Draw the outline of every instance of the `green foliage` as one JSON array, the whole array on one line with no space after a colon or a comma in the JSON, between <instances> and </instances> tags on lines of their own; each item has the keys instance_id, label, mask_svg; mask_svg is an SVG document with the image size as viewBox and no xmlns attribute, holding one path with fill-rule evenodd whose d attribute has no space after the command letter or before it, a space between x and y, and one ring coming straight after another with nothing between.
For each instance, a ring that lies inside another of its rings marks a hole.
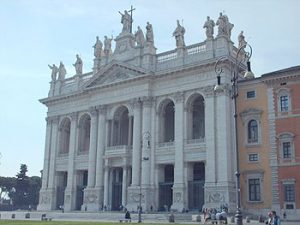
<instances>
[{"instance_id":1,"label":"green foliage","mask_svg":"<svg viewBox=\"0 0 300 225\"><path fill-rule=\"evenodd\" d=\"M12 177L0 177L0 198L11 198L13 194L15 185L16 185L16 178Z\"/></svg>"},{"instance_id":2,"label":"green foliage","mask_svg":"<svg viewBox=\"0 0 300 225\"><path fill-rule=\"evenodd\" d=\"M0 198L6 198L8 197L13 200L13 204L15 209L22 208L27 210L29 205L34 206L38 204L39 195L39 191L41 186L41 178L37 176L29 177L26 174L28 170L26 164L21 164L20 168L20 172L14 177L0 177Z\"/></svg>"}]
</instances>

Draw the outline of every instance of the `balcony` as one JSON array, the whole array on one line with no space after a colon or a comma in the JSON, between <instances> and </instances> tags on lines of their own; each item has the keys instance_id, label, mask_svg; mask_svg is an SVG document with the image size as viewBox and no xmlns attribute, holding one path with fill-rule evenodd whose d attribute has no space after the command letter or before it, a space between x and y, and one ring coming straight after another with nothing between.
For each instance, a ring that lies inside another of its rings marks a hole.
<instances>
[{"instance_id":1,"label":"balcony","mask_svg":"<svg viewBox=\"0 0 300 225\"><path fill-rule=\"evenodd\" d=\"M110 158L123 157L130 156L132 153L132 146L124 145L119 145L115 146L110 146L106 147L105 153L104 156L106 158Z\"/></svg>"}]
</instances>

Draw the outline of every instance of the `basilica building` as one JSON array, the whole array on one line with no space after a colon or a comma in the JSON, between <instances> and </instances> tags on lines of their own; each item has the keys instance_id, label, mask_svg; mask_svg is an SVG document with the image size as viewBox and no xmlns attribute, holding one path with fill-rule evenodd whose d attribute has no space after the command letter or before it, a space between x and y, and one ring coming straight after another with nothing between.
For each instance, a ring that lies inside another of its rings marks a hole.
<instances>
[{"instance_id":1,"label":"basilica building","mask_svg":"<svg viewBox=\"0 0 300 225\"><path fill-rule=\"evenodd\" d=\"M94 66L91 72L82 71L83 61L78 54L74 65L76 74L67 78L64 64L49 66L52 71L48 97L39 100L48 108L47 117L44 163L38 210L56 210L62 205L66 211L81 210L85 211L118 210L123 207L135 212L141 203L143 211L157 211L169 209L181 211L185 209L198 210L204 207L218 207L222 204L226 204L232 212L236 206L236 162L233 105L230 92L232 68L237 67L239 72L246 69L244 64L235 65L238 48L231 39L231 31L233 26L222 12L216 22L208 17L204 24L207 39L188 46L184 42L185 29L178 21L173 34L175 49L157 54L154 39L155 33L151 23L145 24L145 32L139 26L136 32L132 32L132 17L126 10L122 16L122 32L113 40L106 36L103 42L97 38L94 48ZM214 88L217 82L215 63L223 56L222 89L216 92ZM112 40L116 48L112 49Z\"/></svg>"}]
</instances>

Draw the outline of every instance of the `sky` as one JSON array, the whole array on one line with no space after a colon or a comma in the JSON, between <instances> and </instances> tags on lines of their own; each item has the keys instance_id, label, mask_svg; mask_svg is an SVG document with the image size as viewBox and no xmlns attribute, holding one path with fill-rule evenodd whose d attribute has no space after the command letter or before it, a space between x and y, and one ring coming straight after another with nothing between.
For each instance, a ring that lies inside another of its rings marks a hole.
<instances>
[{"instance_id":1,"label":"sky","mask_svg":"<svg viewBox=\"0 0 300 225\"><path fill-rule=\"evenodd\" d=\"M40 171L43 167L47 108L38 100L47 97L50 85L51 71L48 66L63 61L67 70L67 77L73 76L75 71L72 65L76 59L76 54L80 55L83 61L83 72L90 72L93 65L93 47L97 36L103 41L104 35L116 37L121 31L122 27L119 11L129 10L132 4L136 9L133 13L133 32L140 26L144 32L147 21L153 25L155 45L158 53L175 49L175 40L172 34L176 27L177 18L186 29L185 38L186 45L203 42L206 38L203 26L207 16L216 21L221 11L228 16L230 22L234 24L231 39L237 46L237 35L243 30L247 42L252 46L253 52L251 60L252 71L257 77L266 73L293 66L300 65L300 18L299 13L300 1L296 0L169 0L112 0L108 1L100 0L0 0L0 77L1 81L0 90L0 176L15 176L19 171L21 163L28 165L28 176L40 176Z\"/></svg>"}]
</instances>

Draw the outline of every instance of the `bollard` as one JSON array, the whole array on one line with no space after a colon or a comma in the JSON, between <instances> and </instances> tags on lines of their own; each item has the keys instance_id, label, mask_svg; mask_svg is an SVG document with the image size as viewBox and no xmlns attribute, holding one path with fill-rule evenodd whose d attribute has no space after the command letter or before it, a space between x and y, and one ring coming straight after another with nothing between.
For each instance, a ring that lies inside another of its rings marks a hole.
<instances>
[{"instance_id":1,"label":"bollard","mask_svg":"<svg viewBox=\"0 0 300 225\"><path fill-rule=\"evenodd\" d=\"M173 213L172 212L169 216L169 221L170 223L174 223L175 221L175 217Z\"/></svg>"},{"instance_id":2,"label":"bollard","mask_svg":"<svg viewBox=\"0 0 300 225\"><path fill-rule=\"evenodd\" d=\"M235 217L233 215L231 218L231 223L235 223Z\"/></svg>"},{"instance_id":3,"label":"bollard","mask_svg":"<svg viewBox=\"0 0 300 225\"><path fill-rule=\"evenodd\" d=\"M250 223L250 217L247 216L246 219L246 223Z\"/></svg>"}]
</instances>

